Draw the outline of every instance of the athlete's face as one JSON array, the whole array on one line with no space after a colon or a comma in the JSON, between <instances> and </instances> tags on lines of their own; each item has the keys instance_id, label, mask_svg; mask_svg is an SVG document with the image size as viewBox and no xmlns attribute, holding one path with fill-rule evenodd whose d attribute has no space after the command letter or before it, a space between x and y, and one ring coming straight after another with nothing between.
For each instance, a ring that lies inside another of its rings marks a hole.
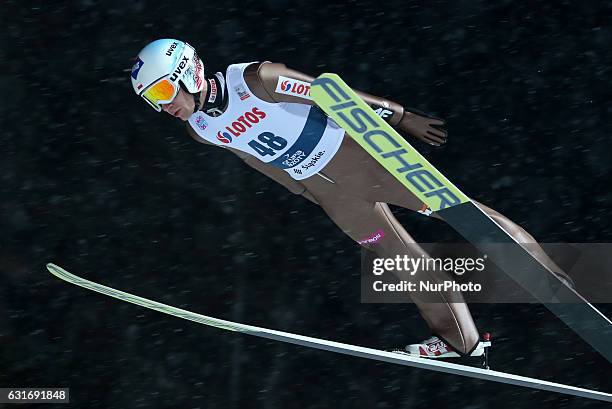
<instances>
[{"instance_id":1,"label":"athlete's face","mask_svg":"<svg viewBox=\"0 0 612 409\"><path fill-rule=\"evenodd\" d=\"M161 104L162 110L175 117L179 118L183 121L187 121L194 111L195 103L194 97L181 88L180 88L178 93L172 102L165 104ZM201 103L199 109L200 109L203 104L207 89L207 81L204 81L204 88L201 93L200 98Z\"/></svg>"},{"instance_id":2,"label":"athlete's face","mask_svg":"<svg viewBox=\"0 0 612 409\"><path fill-rule=\"evenodd\" d=\"M187 121L188 119L194 111L195 100L192 96L181 88L173 101L167 104L162 104L161 106L164 111L171 115L181 119L183 121Z\"/></svg>"}]
</instances>

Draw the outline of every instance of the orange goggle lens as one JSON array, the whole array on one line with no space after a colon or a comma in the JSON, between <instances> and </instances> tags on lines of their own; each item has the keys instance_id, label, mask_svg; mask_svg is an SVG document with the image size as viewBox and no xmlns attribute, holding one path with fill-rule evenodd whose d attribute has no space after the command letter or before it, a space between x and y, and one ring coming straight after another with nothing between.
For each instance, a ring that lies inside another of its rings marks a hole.
<instances>
[{"instance_id":1,"label":"orange goggle lens","mask_svg":"<svg viewBox=\"0 0 612 409\"><path fill-rule=\"evenodd\" d=\"M158 82L147 89L142 95L145 99L153 105L157 110L161 109L158 104L164 103L168 103L172 101L178 92L178 86L176 86L167 79L163 79Z\"/></svg>"}]
</instances>

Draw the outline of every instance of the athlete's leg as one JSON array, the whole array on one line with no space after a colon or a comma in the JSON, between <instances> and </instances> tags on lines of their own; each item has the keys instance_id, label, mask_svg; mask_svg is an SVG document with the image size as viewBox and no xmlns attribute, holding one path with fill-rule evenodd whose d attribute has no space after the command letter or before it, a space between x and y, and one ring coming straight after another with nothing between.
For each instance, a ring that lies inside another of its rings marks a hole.
<instances>
[{"instance_id":1,"label":"athlete's leg","mask_svg":"<svg viewBox=\"0 0 612 409\"><path fill-rule=\"evenodd\" d=\"M346 190L371 202L381 202L396 205L410 210L417 211L421 210L424 205L418 198L409 191L361 147L349 137L345 137L341 148L330 163L322 171ZM511 235L517 242L525 244L524 248L541 263L564 279L571 283L572 281L562 269L549 258L533 237L522 228L504 216L484 205L474 201L480 208ZM441 218L435 213L431 213L430 217Z\"/></svg>"},{"instance_id":2,"label":"athlete's leg","mask_svg":"<svg viewBox=\"0 0 612 409\"><path fill-rule=\"evenodd\" d=\"M359 197L347 194L339 185L318 177L313 177L302 181L319 204L334 222L348 235L357 242L375 236L371 243L363 245L375 252L378 257L393 258L406 255L413 258L419 258L426 254L394 217L386 204L370 202ZM479 336L469 310L460 293L439 291L438 293L412 294L412 299L419 309L423 317L433 332L443 338L459 352L467 353L477 344ZM440 282L450 279L446 273L433 271L420 271L411 278L405 271L395 274L403 280L427 280L431 282Z\"/></svg>"},{"instance_id":3,"label":"athlete's leg","mask_svg":"<svg viewBox=\"0 0 612 409\"><path fill-rule=\"evenodd\" d=\"M479 335L468 307L461 293L441 291L435 294L436 299L432 299L431 293L424 294L416 293L411 296L433 333L441 337L461 353L467 353L475 346L479 339ZM377 245L373 244L363 246L374 253L379 257L392 257L405 254L412 258L430 257L425 251L402 226L392 213L387 204L378 202L375 208L378 217L383 220L393 238L389 243ZM440 283L451 278L446 272L420 269L412 278L418 281L426 281ZM399 277L403 279L410 279L406 277Z\"/></svg>"},{"instance_id":4,"label":"athlete's leg","mask_svg":"<svg viewBox=\"0 0 612 409\"><path fill-rule=\"evenodd\" d=\"M517 224L498 212L479 202L471 200L490 217L516 240L517 242L525 244L524 248L535 258L553 272L561 276L560 278L564 279L573 285L572 279L548 256L537 242L530 234Z\"/></svg>"},{"instance_id":5,"label":"athlete's leg","mask_svg":"<svg viewBox=\"0 0 612 409\"><path fill-rule=\"evenodd\" d=\"M573 287L573 281L545 252L542 248L532 236L520 226L498 212L472 199L474 203L498 224L519 243L524 244L523 247L537 260L557 275L563 280ZM422 210L423 204L410 194L401 195L397 193L407 191L403 186L399 186L391 181L387 181L383 188L377 190L375 197L380 200L386 200L386 202L411 210L416 211ZM430 217L441 219L436 213L431 213Z\"/></svg>"},{"instance_id":6,"label":"athlete's leg","mask_svg":"<svg viewBox=\"0 0 612 409\"><path fill-rule=\"evenodd\" d=\"M417 211L422 209L423 203L360 146L346 135L340 149L329 163L319 172L340 186L349 193L374 203L379 202L393 204L410 210ZM434 213L433 217L438 217Z\"/></svg>"}]
</instances>

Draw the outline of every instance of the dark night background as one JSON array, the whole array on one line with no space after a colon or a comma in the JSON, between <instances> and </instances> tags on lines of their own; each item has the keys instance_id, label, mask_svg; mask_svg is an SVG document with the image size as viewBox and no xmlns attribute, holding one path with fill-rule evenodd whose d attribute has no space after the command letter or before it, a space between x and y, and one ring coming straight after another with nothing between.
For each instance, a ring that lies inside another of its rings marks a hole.
<instances>
[{"instance_id":1,"label":"dark night background","mask_svg":"<svg viewBox=\"0 0 612 409\"><path fill-rule=\"evenodd\" d=\"M413 305L376 305L359 303L359 250L316 206L247 167L234 155L193 142L179 121L155 112L134 94L128 77L135 56L146 43L160 37L182 38L196 47L210 73L234 63L261 60L277 61L315 76L326 71L338 73L352 86L443 117L449 122L449 144L435 150L413 142L433 163L468 194L509 216L543 242L609 242L612 237L609 212L611 208L612 52L611 2L413 1L294 2L282 0L227 2L186 1L161 5L153 1L4 1L1 6L0 143L2 147L0 209L0 386L70 386L73 408L471 408L604 408L602 403L348 357L231 333L166 316L61 282L46 271L44 263L53 262L89 279L159 301L220 318L372 347L387 348L414 342L430 335ZM611 392L610 365L539 305L473 305L477 326L494 334L493 369ZM427 242L458 240L456 234L443 223L398 210L397 215L417 239ZM612 306L600 306L610 316Z\"/></svg>"}]
</instances>

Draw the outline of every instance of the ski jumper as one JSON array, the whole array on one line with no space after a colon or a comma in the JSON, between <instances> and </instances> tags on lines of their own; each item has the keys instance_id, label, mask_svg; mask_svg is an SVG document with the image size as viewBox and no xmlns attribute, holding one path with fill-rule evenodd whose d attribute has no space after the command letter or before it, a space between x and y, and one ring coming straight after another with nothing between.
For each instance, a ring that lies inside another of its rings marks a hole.
<instances>
[{"instance_id":1,"label":"ski jumper","mask_svg":"<svg viewBox=\"0 0 612 409\"><path fill-rule=\"evenodd\" d=\"M423 204L391 175L331 120L322 115L309 98L307 90L313 78L278 64L265 62L232 65L228 68L224 84L225 104L210 114L205 110L194 113L189 120L188 131L195 140L229 149L251 166L289 189L292 193L300 194L320 206L337 226L364 249L364 257L391 257L399 256L419 257L425 253L392 214L387 204L397 205L416 211L422 210ZM477 345L479 335L469 310L462 296L458 293L439 291L432 303L432 293L428 294L426 302L417 295L411 297L433 333L445 340L459 353L468 353ZM404 114L404 108L399 104L360 92L362 97L393 126L397 125ZM438 283L450 279L446 272L427 271L416 277Z\"/></svg>"}]
</instances>

